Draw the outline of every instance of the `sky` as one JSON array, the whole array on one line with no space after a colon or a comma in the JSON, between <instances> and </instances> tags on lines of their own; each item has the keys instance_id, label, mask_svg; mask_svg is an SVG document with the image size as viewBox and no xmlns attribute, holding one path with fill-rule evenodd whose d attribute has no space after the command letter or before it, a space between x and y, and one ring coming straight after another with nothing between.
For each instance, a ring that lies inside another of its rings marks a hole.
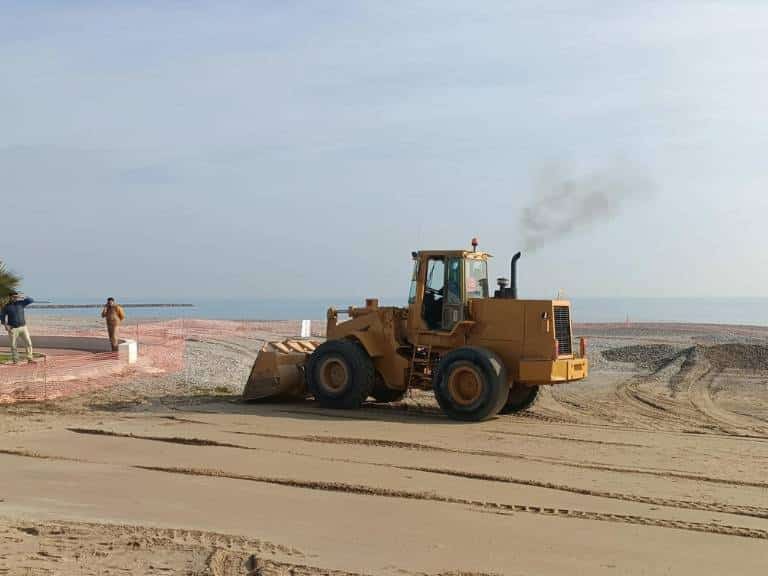
<instances>
[{"instance_id":1,"label":"sky","mask_svg":"<svg viewBox=\"0 0 768 576\"><path fill-rule=\"evenodd\" d=\"M408 291L412 250L468 248L473 236L492 254L491 276L507 276L509 258L520 249L520 296L550 298L561 289L570 297L767 296L768 240L763 227L768 209L768 113L768 3L758 1L658 2L629 0L571 2L264 1L260 2L0 1L0 258L24 277L24 292L41 297L154 297L178 301L223 298L332 298L347 295L402 299Z\"/></svg>"}]
</instances>

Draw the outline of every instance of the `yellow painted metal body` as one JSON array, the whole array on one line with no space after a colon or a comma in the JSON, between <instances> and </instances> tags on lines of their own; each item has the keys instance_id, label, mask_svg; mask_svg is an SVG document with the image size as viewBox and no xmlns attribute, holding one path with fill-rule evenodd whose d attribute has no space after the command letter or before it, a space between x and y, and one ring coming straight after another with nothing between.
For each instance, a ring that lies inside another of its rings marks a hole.
<instances>
[{"instance_id":1,"label":"yellow painted metal body","mask_svg":"<svg viewBox=\"0 0 768 576\"><path fill-rule=\"evenodd\" d=\"M388 387L401 390L405 388L406 375L409 367L410 356L404 353L407 345L407 336L404 331L406 326L407 310L395 307L379 307L377 300L367 300L367 306L362 308L350 307L344 313L349 317L346 321L339 323L339 310L329 309L327 318L326 335L328 339L340 339L345 338L355 340L363 346L372 360L375 368Z\"/></svg>"},{"instance_id":2,"label":"yellow painted metal body","mask_svg":"<svg viewBox=\"0 0 768 576\"><path fill-rule=\"evenodd\" d=\"M487 261L490 255L483 252L455 251L423 251L415 254L417 265L413 280L415 289L406 308L380 307L375 299L367 300L365 307L350 307L344 310L329 309L327 316L327 339L347 339L356 341L366 350L383 382L389 388L402 391L408 387L413 351L417 348L437 356L463 346L483 347L496 353L505 364L510 382L531 386L562 383L582 379L588 376L588 360L575 354L558 354L555 333L555 307L570 307L570 302L563 300L524 300L508 298L467 298L463 287L460 307L453 311L455 318L449 329L430 329L423 315L425 287L428 283L426 262L435 258ZM303 366L311 350L284 350L272 343L265 346L254 365L245 396L247 400L275 396L307 396L303 381Z\"/></svg>"}]
</instances>

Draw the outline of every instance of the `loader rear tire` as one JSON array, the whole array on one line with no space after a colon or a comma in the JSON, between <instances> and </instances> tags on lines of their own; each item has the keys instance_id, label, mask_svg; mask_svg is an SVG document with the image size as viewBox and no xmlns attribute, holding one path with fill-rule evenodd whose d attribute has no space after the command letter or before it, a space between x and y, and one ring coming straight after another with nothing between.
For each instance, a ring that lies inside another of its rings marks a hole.
<instances>
[{"instance_id":1,"label":"loader rear tire","mask_svg":"<svg viewBox=\"0 0 768 576\"><path fill-rule=\"evenodd\" d=\"M375 370L372 362L364 348L355 342L344 340L331 340L323 343L310 355L307 365L306 373L308 389L322 406L328 408L349 409L358 408L371 393L373 389Z\"/></svg>"},{"instance_id":2,"label":"loader rear tire","mask_svg":"<svg viewBox=\"0 0 768 576\"><path fill-rule=\"evenodd\" d=\"M539 386L525 386L521 384L513 383L509 390L507 401L499 413L504 414L508 414L522 411L530 407L535 401L539 392Z\"/></svg>"},{"instance_id":3,"label":"loader rear tire","mask_svg":"<svg viewBox=\"0 0 768 576\"><path fill-rule=\"evenodd\" d=\"M463 347L451 351L443 356L433 378L433 387L436 399L444 412L453 419L468 421L480 421L496 416L506 402L508 394L507 371L501 359L492 351L478 347Z\"/></svg>"}]
</instances>

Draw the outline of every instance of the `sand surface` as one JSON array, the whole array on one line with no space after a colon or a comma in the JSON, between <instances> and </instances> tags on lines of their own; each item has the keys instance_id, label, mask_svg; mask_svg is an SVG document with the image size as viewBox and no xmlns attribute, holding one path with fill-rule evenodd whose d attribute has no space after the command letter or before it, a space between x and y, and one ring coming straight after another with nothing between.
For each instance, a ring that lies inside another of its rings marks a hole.
<instances>
[{"instance_id":1,"label":"sand surface","mask_svg":"<svg viewBox=\"0 0 768 576\"><path fill-rule=\"evenodd\" d=\"M0 574L249 574L510 574L765 574L768 570L768 329L685 325L589 326L577 330L589 337L593 373L587 382L546 389L530 411L477 424L457 423L442 417L429 393L417 393L397 405L369 405L357 412L331 412L311 404L242 404L237 397L260 341L197 338L187 346L188 369L171 377L135 377L111 388L55 402L0 407Z\"/></svg>"}]
</instances>

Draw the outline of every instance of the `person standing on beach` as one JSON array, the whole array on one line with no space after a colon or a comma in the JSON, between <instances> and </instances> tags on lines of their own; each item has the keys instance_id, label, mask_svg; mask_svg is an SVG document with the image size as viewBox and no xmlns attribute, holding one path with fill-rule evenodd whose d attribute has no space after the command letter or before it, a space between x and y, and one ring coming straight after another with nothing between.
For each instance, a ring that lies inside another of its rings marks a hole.
<instances>
[{"instance_id":1,"label":"person standing on beach","mask_svg":"<svg viewBox=\"0 0 768 576\"><path fill-rule=\"evenodd\" d=\"M20 337L25 346L26 355L28 363L34 363L32 340L26 325L24 308L33 303L33 298L28 298L13 290L10 294L10 300L0 311L0 321L8 332L10 343L12 362L18 364L18 356L17 341Z\"/></svg>"},{"instance_id":2,"label":"person standing on beach","mask_svg":"<svg viewBox=\"0 0 768 576\"><path fill-rule=\"evenodd\" d=\"M113 352L118 351L118 331L120 323L126 318L125 313L122 307L116 303L115 299L110 296L102 310L101 317L106 319L107 328L112 350Z\"/></svg>"}]
</instances>

